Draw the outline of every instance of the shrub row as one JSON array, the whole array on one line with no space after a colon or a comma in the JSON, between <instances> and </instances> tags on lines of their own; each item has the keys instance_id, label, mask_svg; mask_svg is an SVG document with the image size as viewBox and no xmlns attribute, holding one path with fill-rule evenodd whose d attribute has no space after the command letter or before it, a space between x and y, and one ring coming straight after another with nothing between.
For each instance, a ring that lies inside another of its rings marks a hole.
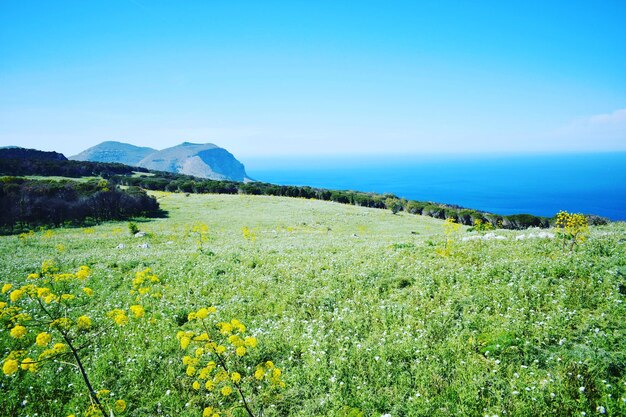
<instances>
[{"instance_id":1,"label":"shrub row","mask_svg":"<svg viewBox=\"0 0 626 417\"><path fill-rule=\"evenodd\" d=\"M145 191L134 186L124 191L105 180L95 180L84 182L71 181L29 180L23 178L5 177L0 179L0 233L15 233L41 226L79 225L110 220L122 220L134 217L152 217L162 215L159 209L159 205L155 198L147 195Z\"/></svg>"}]
</instances>

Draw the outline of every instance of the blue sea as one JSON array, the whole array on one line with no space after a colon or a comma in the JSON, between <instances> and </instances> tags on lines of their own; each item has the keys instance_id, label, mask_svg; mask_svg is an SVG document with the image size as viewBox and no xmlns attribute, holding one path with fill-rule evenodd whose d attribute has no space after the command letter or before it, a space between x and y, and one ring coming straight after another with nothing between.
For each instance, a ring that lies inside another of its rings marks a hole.
<instances>
[{"instance_id":1,"label":"blue sea","mask_svg":"<svg viewBox=\"0 0 626 417\"><path fill-rule=\"evenodd\" d=\"M626 152L606 153L532 155L431 156L329 157L292 157L243 160L249 176L260 181L284 185L305 185L330 189L390 193L409 199L452 204L499 214L526 213L543 216L552 216L560 210L605 216L613 220L626 220Z\"/></svg>"}]
</instances>

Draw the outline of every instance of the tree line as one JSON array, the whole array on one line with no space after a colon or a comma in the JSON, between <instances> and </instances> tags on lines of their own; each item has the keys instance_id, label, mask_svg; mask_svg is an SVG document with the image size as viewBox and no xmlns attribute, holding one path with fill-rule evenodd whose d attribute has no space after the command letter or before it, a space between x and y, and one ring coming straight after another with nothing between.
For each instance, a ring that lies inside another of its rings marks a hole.
<instances>
[{"instance_id":1,"label":"tree line","mask_svg":"<svg viewBox=\"0 0 626 417\"><path fill-rule=\"evenodd\" d=\"M429 216L440 219L454 219L457 223L472 226L477 220L491 224L494 228L521 229L532 227L548 227L554 224L554 218L545 217L528 214L499 215L448 204L432 202L402 199L392 194L383 194L346 190L332 190L307 186L295 186L281 185L259 182L242 182L204 179L176 173L149 170L145 168L127 166L123 164L67 160L25 159L4 158L0 151L0 175L10 175L14 176L29 175L78 177L97 176L107 179L112 186L121 185L159 191L191 193L236 194L279 196L322 200L371 208L388 209L395 213L402 211L413 214ZM595 215L587 215L590 225L606 224L609 220Z\"/></svg>"},{"instance_id":2,"label":"tree line","mask_svg":"<svg viewBox=\"0 0 626 417\"><path fill-rule=\"evenodd\" d=\"M0 233L17 233L41 226L54 227L65 225L81 225L97 223L110 220L123 220L135 217L154 217L163 215L155 198L147 195L145 191L137 187L133 187L123 190L106 180L92 180L85 182L69 180L56 181L50 180L33 180L11 177L2 177L0 181Z\"/></svg>"},{"instance_id":3,"label":"tree line","mask_svg":"<svg viewBox=\"0 0 626 417\"><path fill-rule=\"evenodd\" d=\"M54 159L42 159L9 157L14 155L7 152L0 152L0 175L11 176L24 176L28 175L39 176L58 176L74 178L97 176L104 178L108 178L114 175L131 175L135 172L148 172L147 168L133 167L118 163L107 163Z\"/></svg>"},{"instance_id":4,"label":"tree line","mask_svg":"<svg viewBox=\"0 0 626 417\"><path fill-rule=\"evenodd\" d=\"M345 190L331 190L306 186L290 186L256 182L243 183L232 181L205 180L178 174L153 172L149 175L141 175L132 177L118 175L111 177L111 181L117 184L140 187L146 189L173 192L196 193L237 194L279 196L322 200L371 208L388 209L395 213L402 211L418 215L423 215L441 219L453 219L460 224L472 226L478 220L489 223L495 228L516 229L523 229L531 227L538 227L545 228L553 224L553 219L529 214L501 215L493 214L452 205L430 202L402 199L392 194L382 194ZM591 224L604 224L608 220L595 216L589 216Z\"/></svg>"}]
</instances>

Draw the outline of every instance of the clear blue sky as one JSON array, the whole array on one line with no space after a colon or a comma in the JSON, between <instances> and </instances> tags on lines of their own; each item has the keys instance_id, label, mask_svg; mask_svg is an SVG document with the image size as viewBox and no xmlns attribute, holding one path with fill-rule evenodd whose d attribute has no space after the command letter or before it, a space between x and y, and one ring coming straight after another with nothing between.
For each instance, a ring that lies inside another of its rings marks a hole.
<instances>
[{"instance_id":1,"label":"clear blue sky","mask_svg":"<svg viewBox=\"0 0 626 417\"><path fill-rule=\"evenodd\" d=\"M108 139L163 149L184 141L217 143L239 156L348 153L375 154L386 153L607 151L626 150L626 1L428 1L249 1L154 1L142 0L58 1L0 0L0 144L57 150L70 155Z\"/></svg>"}]
</instances>

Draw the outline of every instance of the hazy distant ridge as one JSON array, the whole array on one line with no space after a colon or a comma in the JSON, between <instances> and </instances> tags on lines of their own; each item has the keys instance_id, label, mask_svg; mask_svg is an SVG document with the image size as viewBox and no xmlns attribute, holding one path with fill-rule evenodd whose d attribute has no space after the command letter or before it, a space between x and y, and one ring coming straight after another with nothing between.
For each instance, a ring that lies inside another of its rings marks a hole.
<instances>
[{"instance_id":1,"label":"hazy distant ridge","mask_svg":"<svg viewBox=\"0 0 626 417\"><path fill-rule=\"evenodd\" d=\"M77 155L70 157L70 159L96 162L117 162L133 166L138 166L150 169L196 176L197 177L218 180L249 181L244 165L233 156L230 152L211 143L203 144L197 144L186 142L176 146L158 151L147 147L139 147L126 143L107 141L86 150Z\"/></svg>"},{"instance_id":2,"label":"hazy distant ridge","mask_svg":"<svg viewBox=\"0 0 626 417\"><path fill-rule=\"evenodd\" d=\"M105 141L78 154L70 157L71 160L98 162L115 162L133 166L138 166L139 162L148 155L157 151L156 149L145 147L140 147L130 144L114 141Z\"/></svg>"}]
</instances>

